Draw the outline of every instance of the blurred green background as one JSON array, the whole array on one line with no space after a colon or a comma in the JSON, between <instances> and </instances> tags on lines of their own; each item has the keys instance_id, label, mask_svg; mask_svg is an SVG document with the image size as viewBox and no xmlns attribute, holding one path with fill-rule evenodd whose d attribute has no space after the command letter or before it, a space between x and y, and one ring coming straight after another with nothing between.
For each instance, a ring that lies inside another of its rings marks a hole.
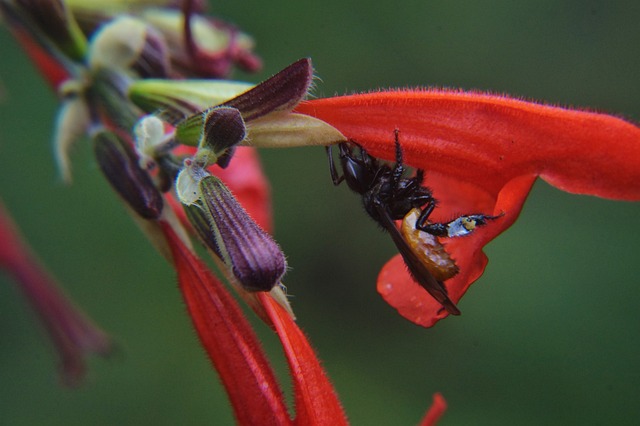
<instances>
[{"instance_id":1,"label":"blurred green background","mask_svg":"<svg viewBox=\"0 0 640 426\"><path fill-rule=\"evenodd\" d=\"M377 271L394 252L393 244L360 209L358 196L332 185L322 148L263 151L263 163L272 183L277 238L293 267L285 278L300 324L310 337L336 387L354 425L416 425L438 390L450 405L441 425L640 424L640 259L639 205L564 194L539 181L516 225L485 249L491 259L486 272L459 303L464 315L441 322L434 329L424 330L402 319L378 297L374 287ZM37 252L70 294L101 325L115 337L121 350L110 360L92 359L86 385L73 391L59 387L52 347L11 279L0 273L0 425L233 424L225 396L193 333L172 272L131 221L97 169L88 144L82 144L73 152L75 183L69 188L58 181L49 145L57 101L5 30L0 32L0 195ZM301 57L311 56L320 79L316 94L322 96L387 87L442 86L486 90L615 113L637 122L640 118L640 3L635 0L411 1L388 2L235 0L214 2L212 12L241 26L255 37L266 66L260 76L235 76L257 82ZM263 325L256 323L268 351L286 382L286 369L276 339Z\"/></svg>"}]
</instances>

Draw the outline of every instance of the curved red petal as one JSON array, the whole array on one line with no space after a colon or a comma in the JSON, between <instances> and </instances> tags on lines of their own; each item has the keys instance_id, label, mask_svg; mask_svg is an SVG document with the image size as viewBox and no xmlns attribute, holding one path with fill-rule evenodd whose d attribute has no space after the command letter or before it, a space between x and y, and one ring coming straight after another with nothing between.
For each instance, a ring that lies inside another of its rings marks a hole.
<instances>
[{"instance_id":1,"label":"curved red petal","mask_svg":"<svg viewBox=\"0 0 640 426\"><path fill-rule=\"evenodd\" d=\"M625 200L640 200L640 128L619 118L608 115L544 105L501 96L480 93L440 90L399 90L306 101L297 107L297 112L308 114L325 121L362 145L373 155L394 160L393 129L399 129L405 161L410 165L472 183L496 195L505 183L517 176L535 174L564 191Z\"/></svg>"},{"instance_id":2,"label":"curved red petal","mask_svg":"<svg viewBox=\"0 0 640 426\"><path fill-rule=\"evenodd\" d=\"M280 339L287 359L294 386L296 414L295 423L303 426L318 425L348 425L346 417L334 389L319 362L308 340L289 314L275 301L267 293L260 293L259 298L272 321Z\"/></svg>"},{"instance_id":3,"label":"curved red petal","mask_svg":"<svg viewBox=\"0 0 640 426\"><path fill-rule=\"evenodd\" d=\"M223 169L216 167L212 169L212 173L219 177L231 191L245 209L258 225L268 232L272 232L272 215L270 199L270 188L267 180L262 170L258 154L256 149L251 147L238 147L235 152L232 160L227 168Z\"/></svg>"},{"instance_id":4,"label":"curved red petal","mask_svg":"<svg viewBox=\"0 0 640 426\"><path fill-rule=\"evenodd\" d=\"M188 249L167 223L160 222L172 251L181 289L190 314L201 341L220 377L229 397L238 424L283 425L291 424L283 396L273 372L262 350L258 339L237 303L224 287L207 268L205 264Z\"/></svg>"},{"instance_id":5,"label":"curved red petal","mask_svg":"<svg viewBox=\"0 0 640 426\"><path fill-rule=\"evenodd\" d=\"M422 421L420 422L420 426L432 426L436 425L438 421L442 416L448 407L444 398L440 393L433 394L433 402Z\"/></svg>"}]
</instances>

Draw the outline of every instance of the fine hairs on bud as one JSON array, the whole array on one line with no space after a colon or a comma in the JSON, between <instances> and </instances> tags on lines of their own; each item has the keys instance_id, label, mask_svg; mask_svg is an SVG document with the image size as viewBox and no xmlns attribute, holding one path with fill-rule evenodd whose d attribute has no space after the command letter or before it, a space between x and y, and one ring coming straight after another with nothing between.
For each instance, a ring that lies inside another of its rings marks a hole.
<instances>
[{"instance_id":1,"label":"fine hairs on bud","mask_svg":"<svg viewBox=\"0 0 640 426\"><path fill-rule=\"evenodd\" d=\"M225 264L229 267L241 286L248 291L269 291L280 282L287 268L285 257L280 248L270 235L257 225L222 182L216 176L208 176L200 180L199 184L203 209L209 220L210 230L213 236L217 250Z\"/></svg>"}]
</instances>

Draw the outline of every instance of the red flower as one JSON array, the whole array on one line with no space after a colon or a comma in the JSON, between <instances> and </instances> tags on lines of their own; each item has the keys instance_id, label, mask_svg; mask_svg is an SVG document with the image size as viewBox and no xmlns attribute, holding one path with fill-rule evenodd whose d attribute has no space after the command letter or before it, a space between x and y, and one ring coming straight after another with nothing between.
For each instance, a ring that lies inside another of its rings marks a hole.
<instances>
[{"instance_id":1,"label":"red flower","mask_svg":"<svg viewBox=\"0 0 640 426\"><path fill-rule=\"evenodd\" d=\"M462 213L483 213L491 215L505 214L467 237L446 241L446 247L460 268L460 273L446 282L452 301L458 301L470 285L482 274L487 262L482 247L510 226L516 220L535 178L540 177L557 188L570 192L621 200L640 200L640 128L619 118L608 115L549 106L490 94L440 90L401 90L313 100L299 105L296 111L325 121L362 146L372 155L390 160L394 159L394 130L398 128L405 161L408 165L426 170L425 184L431 188L439 203L431 218L436 221L449 220ZM438 303L412 281L400 256L396 256L383 267L378 278L378 291L401 315L417 324L428 327L447 315Z\"/></svg>"},{"instance_id":2,"label":"red flower","mask_svg":"<svg viewBox=\"0 0 640 426\"><path fill-rule=\"evenodd\" d=\"M41 320L58 352L61 361L60 372L63 383L69 386L79 385L85 373L85 357L89 352L105 356L110 353L112 344L105 332L91 322L80 309L75 306L64 294L47 271L40 263L22 238L16 226L0 201L0 267L12 275L27 299Z\"/></svg>"}]
</instances>

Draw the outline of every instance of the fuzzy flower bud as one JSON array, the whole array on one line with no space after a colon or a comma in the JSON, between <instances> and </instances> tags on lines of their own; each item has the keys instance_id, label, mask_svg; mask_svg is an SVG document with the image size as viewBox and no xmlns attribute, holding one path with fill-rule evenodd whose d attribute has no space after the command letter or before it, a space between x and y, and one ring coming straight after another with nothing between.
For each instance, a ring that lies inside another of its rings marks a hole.
<instances>
[{"instance_id":1,"label":"fuzzy flower bud","mask_svg":"<svg viewBox=\"0 0 640 426\"><path fill-rule=\"evenodd\" d=\"M246 130L244 121L240 113L237 109L229 107L213 107L180 122L176 127L175 137L181 144L192 146L197 146L201 149L210 149L213 153L218 154L233 146L243 141L246 136Z\"/></svg>"},{"instance_id":2,"label":"fuzzy flower bud","mask_svg":"<svg viewBox=\"0 0 640 426\"><path fill-rule=\"evenodd\" d=\"M245 290L252 291L269 291L279 283L286 270L287 265L284 255L277 244L270 235L260 228L246 212L227 188L219 179L213 176L207 176L200 181L199 186L205 211L209 217L211 229L223 260L230 268L233 274Z\"/></svg>"},{"instance_id":3,"label":"fuzzy flower bud","mask_svg":"<svg viewBox=\"0 0 640 426\"><path fill-rule=\"evenodd\" d=\"M185 207L188 218L204 243L224 262L243 289L247 291L269 291L279 283L286 270L287 264L283 253L271 236L256 224L220 179L211 175L200 164L188 159L176 182L176 191L180 200Z\"/></svg>"}]
</instances>

